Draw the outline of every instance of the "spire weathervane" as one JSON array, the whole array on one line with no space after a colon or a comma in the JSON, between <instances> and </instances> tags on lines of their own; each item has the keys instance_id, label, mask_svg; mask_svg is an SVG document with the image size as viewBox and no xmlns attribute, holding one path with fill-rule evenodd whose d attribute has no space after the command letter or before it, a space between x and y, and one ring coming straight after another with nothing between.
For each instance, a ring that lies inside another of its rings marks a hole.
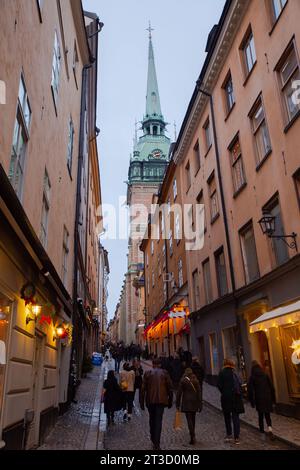
<instances>
[{"instance_id":1,"label":"spire weathervane","mask_svg":"<svg viewBox=\"0 0 300 470\"><path fill-rule=\"evenodd\" d=\"M155 30L151 27L151 23L149 20L149 27L146 29L149 33L149 39L152 39L152 31L153 31Z\"/></svg>"}]
</instances>

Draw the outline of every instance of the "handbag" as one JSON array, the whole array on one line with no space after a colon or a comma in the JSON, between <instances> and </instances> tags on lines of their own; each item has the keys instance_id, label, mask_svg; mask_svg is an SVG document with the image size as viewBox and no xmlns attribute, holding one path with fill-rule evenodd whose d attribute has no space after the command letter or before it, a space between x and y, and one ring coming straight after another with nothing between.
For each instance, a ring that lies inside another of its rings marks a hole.
<instances>
[{"instance_id":1,"label":"handbag","mask_svg":"<svg viewBox=\"0 0 300 470\"><path fill-rule=\"evenodd\" d=\"M182 429L182 413L178 410L176 410L174 421L173 427L175 431L183 430Z\"/></svg>"},{"instance_id":2,"label":"handbag","mask_svg":"<svg viewBox=\"0 0 300 470\"><path fill-rule=\"evenodd\" d=\"M128 382L126 380L122 380L124 381L121 381L120 386L122 391L126 391L128 388Z\"/></svg>"}]
</instances>

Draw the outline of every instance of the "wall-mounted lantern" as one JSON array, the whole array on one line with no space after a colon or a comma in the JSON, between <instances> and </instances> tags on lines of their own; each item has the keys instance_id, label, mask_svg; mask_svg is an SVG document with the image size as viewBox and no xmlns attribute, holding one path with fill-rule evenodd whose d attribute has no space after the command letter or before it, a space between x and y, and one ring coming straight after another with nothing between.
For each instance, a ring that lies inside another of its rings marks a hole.
<instances>
[{"instance_id":1,"label":"wall-mounted lantern","mask_svg":"<svg viewBox=\"0 0 300 470\"><path fill-rule=\"evenodd\" d=\"M274 234L276 230L276 217L271 215L268 210L264 210L263 212L263 216L258 222L264 235L267 235L269 238L280 239L291 249L295 249L298 253L298 249L296 240L297 234L293 232L292 234L288 235L280 234L282 235L274 235ZM292 239L292 241L288 243L287 239Z\"/></svg>"}]
</instances>

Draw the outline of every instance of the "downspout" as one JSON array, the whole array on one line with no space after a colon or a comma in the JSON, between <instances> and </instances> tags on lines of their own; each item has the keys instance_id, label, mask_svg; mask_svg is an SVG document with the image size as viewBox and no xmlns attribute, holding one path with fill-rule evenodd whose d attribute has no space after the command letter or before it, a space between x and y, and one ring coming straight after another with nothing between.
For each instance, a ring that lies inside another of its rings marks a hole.
<instances>
[{"instance_id":1,"label":"downspout","mask_svg":"<svg viewBox=\"0 0 300 470\"><path fill-rule=\"evenodd\" d=\"M219 185L224 224L225 232L226 243L228 255L229 262L230 276L232 288L232 292L235 304L235 309L237 326L237 330L238 348L237 355L239 363L239 366L242 371L244 381L246 379L245 364L242 342L241 326L240 321L239 315L237 313L237 309L238 301L236 297L236 286L232 252L229 233L228 220L225 200L223 182L222 178L220 160L220 156L217 135L215 115L213 97L210 93L201 88L202 83L197 82L197 90L209 98L212 119L213 133L215 149L217 168L217 174Z\"/></svg>"}]
</instances>

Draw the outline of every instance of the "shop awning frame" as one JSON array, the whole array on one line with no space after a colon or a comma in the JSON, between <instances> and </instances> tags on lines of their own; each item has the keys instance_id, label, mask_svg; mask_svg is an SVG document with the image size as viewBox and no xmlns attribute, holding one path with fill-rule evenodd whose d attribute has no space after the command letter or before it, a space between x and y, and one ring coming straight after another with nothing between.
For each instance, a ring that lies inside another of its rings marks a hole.
<instances>
[{"instance_id":1,"label":"shop awning frame","mask_svg":"<svg viewBox=\"0 0 300 470\"><path fill-rule=\"evenodd\" d=\"M285 306L279 307L270 311L266 312L250 323L250 333L254 333L258 331L263 331L273 327L275 328L280 326L289 324L293 324L300 321L300 300Z\"/></svg>"}]
</instances>

